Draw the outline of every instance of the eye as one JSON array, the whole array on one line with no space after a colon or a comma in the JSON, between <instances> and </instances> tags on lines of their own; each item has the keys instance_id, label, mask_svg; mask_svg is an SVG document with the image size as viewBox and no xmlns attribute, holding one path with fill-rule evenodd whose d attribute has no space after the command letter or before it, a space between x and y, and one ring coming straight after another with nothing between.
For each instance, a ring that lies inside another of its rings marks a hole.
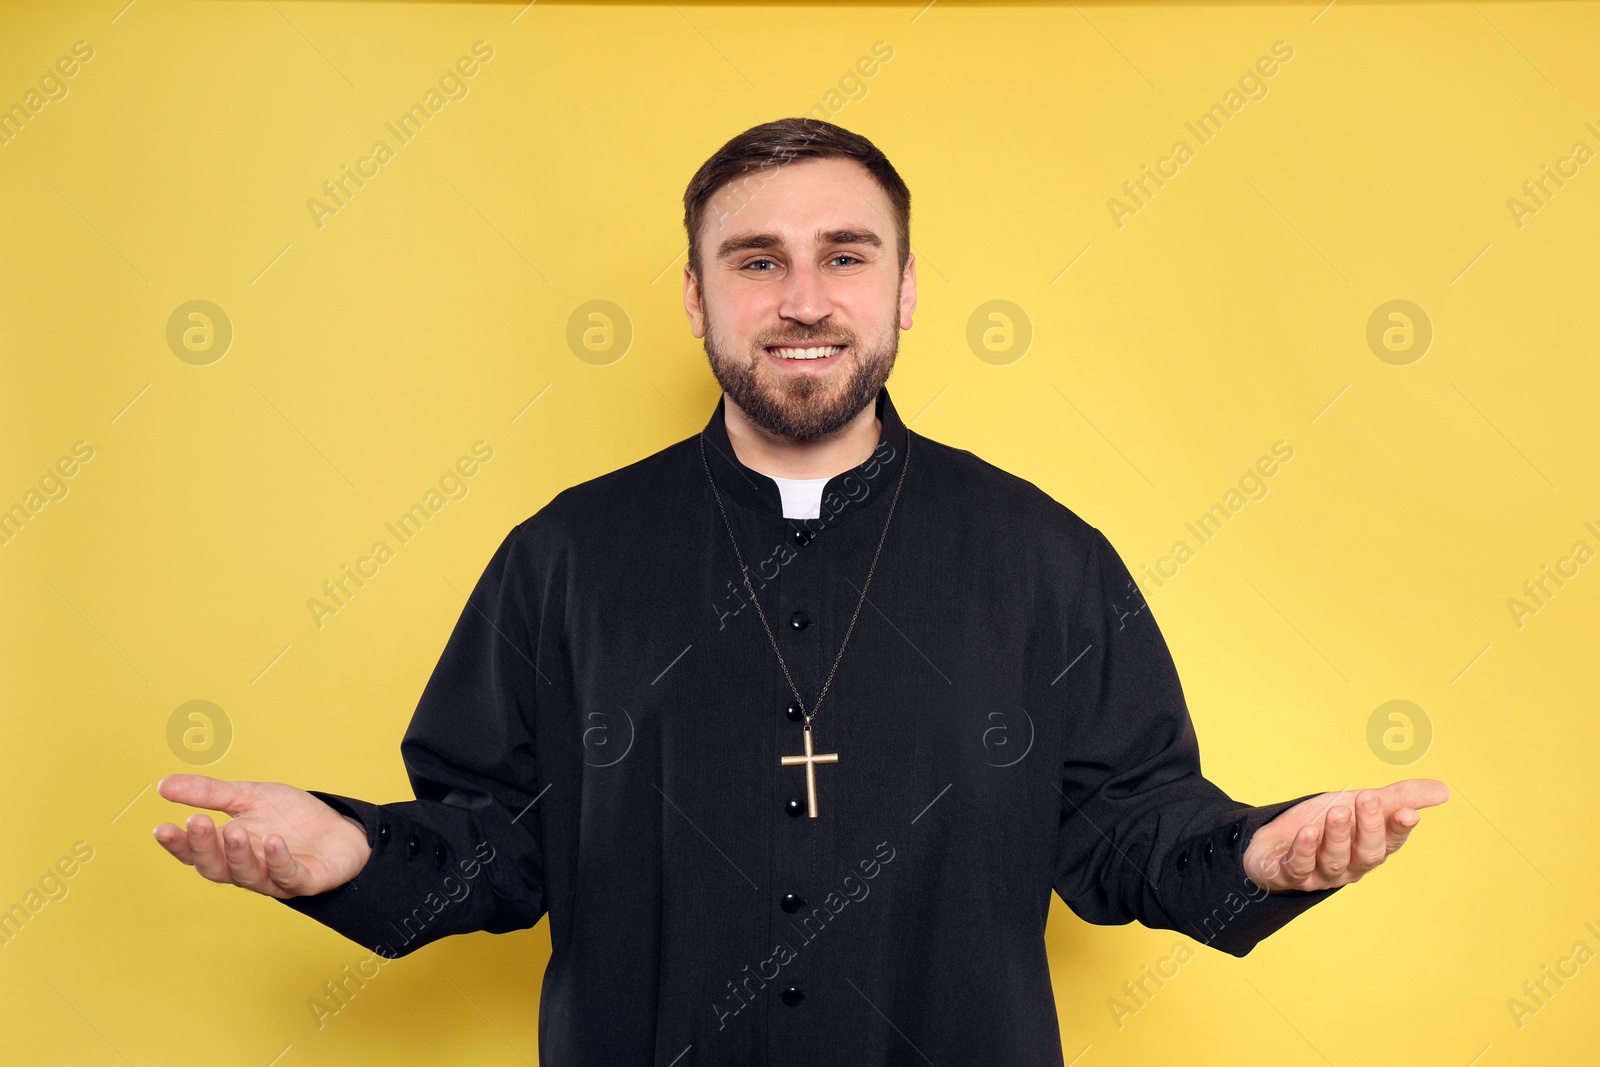
<instances>
[{"instance_id":1,"label":"eye","mask_svg":"<svg viewBox=\"0 0 1600 1067\"><path fill-rule=\"evenodd\" d=\"M859 258L847 253L840 253L832 257L830 261L836 261L840 259L844 259L851 260L857 263L863 262Z\"/></svg>"},{"instance_id":2,"label":"eye","mask_svg":"<svg viewBox=\"0 0 1600 1067\"><path fill-rule=\"evenodd\" d=\"M741 270L749 270L750 268L762 263L773 264L773 261L767 258L762 258L746 264ZM765 271L756 271L759 272L767 272Z\"/></svg>"}]
</instances>

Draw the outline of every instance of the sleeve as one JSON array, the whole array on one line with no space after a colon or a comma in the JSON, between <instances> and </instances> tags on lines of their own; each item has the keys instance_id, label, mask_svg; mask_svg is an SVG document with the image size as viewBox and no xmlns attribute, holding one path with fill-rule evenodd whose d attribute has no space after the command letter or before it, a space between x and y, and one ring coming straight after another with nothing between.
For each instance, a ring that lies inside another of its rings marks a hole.
<instances>
[{"instance_id":1,"label":"sleeve","mask_svg":"<svg viewBox=\"0 0 1600 1067\"><path fill-rule=\"evenodd\" d=\"M381 804L314 790L312 794L363 824L373 853L354 879L322 894L287 899L282 902L385 957L397 958L443 936L480 930L501 933L533 926L545 912L543 845L534 724L539 686L550 684L534 663L540 594L520 526L506 536L471 593L399 746L416 800Z\"/></svg>"},{"instance_id":2,"label":"sleeve","mask_svg":"<svg viewBox=\"0 0 1600 1067\"><path fill-rule=\"evenodd\" d=\"M1137 920L1146 926L1177 931L1229 954L1243 957L1261 940L1337 890L1267 892L1246 877L1242 857L1255 831L1284 811L1318 792L1258 808L1235 801L1202 775L1196 735L1169 650L1136 583L1104 535L1092 529L1078 606L1068 629L1067 670L1059 679L1065 727L1061 757L1061 808L1054 874L1056 892L1080 918L1099 925L1118 925Z\"/></svg>"}]
</instances>

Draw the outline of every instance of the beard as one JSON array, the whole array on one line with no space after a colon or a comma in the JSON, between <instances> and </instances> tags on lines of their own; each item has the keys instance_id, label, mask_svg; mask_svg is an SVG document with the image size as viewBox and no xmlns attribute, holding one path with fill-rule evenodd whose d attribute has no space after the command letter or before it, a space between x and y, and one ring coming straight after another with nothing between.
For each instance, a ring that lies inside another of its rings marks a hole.
<instances>
[{"instance_id":1,"label":"beard","mask_svg":"<svg viewBox=\"0 0 1600 1067\"><path fill-rule=\"evenodd\" d=\"M873 403L889 376L897 355L899 329L891 329L883 345L864 350L853 333L823 325L809 329L802 327L779 337L761 338L747 357L725 350L716 339L708 311L704 345L711 369L729 401L737 405L753 423L776 436L803 443L825 437L842 429L869 404ZM848 366L825 377L811 374L773 375L765 365L765 346L806 344L821 341L847 345Z\"/></svg>"}]
</instances>

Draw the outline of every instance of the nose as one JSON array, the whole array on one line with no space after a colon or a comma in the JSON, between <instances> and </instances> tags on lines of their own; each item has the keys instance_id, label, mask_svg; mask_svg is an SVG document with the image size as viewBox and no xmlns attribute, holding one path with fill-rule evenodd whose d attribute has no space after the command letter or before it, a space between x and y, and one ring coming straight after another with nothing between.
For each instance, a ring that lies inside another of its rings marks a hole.
<instances>
[{"instance_id":1,"label":"nose","mask_svg":"<svg viewBox=\"0 0 1600 1067\"><path fill-rule=\"evenodd\" d=\"M827 291L827 279L814 264L798 260L791 268L789 277L785 279L779 312L782 317L800 322L809 326L825 318L833 312L834 307Z\"/></svg>"}]
</instances>

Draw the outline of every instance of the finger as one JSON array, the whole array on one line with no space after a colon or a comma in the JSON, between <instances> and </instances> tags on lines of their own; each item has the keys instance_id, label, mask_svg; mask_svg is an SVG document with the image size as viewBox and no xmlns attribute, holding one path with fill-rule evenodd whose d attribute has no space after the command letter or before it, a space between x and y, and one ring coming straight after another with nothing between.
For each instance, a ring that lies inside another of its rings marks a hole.
<instances>
[{"instance_id":1,"label":"finger","mask_svg":"<svg viewBox=\"0 0 1600 1067\"><path fill-rule=\"evenodd\" d=\"M1316 853L1315 872L1328 883L1338 883L1342 881L1350 865L1353 818L1350 808L1342 805L1331 809L1325 817L1325 830L1321 846Z\"/></svg>"},{"instance_id":2,"label":"finger","mask_svg":"<svg viewBox=\"0 0 1600 1067\"><path fill-rule=\"evenodd\" d=\"M1450 798L1450 790L1445 783L1431 779L1409 779L1396 782L1377 790L1382 797L1385 810L1392 813L1402 808L1418 809L1442 804Z\"/></svg>"},{"instance_id":3,"label":"finger","mask_svg":"<svg viewBox=\"0 0 1600 1067\"><path fill-rule=\"evenodd\" d=\"M188 836L184 829L172 823L168 822L157 825L152 831L153 836L169 853L182 862L192 866L193 864L188 843Z\"/></svg>"},{"instance_id":4,"label":"finger","mask_svg":"<svg viewBox=\"0 0 1600 1067\"><path fill-rule=\"evenodd\" d=\"M1387 821L1387 834L1386 855L1391 854L1405 844L1411 832L1420 821L1420 813L1408 808L1404 808L1389 817Z\"/></svg>"},{"instance_id":5,"label":"finger","mask_svg":"<svg viewBox=\"0 0 1600 1067\"><path fill-rule=\"evenodd\" d=\"M1382 862L1390 852L1388 834L1381 798L1377 790L1364 790L1357 796L1356 809L1356 831L1352 851L1352 873L1358 876Z\"/></svg>"},{"instance_id":6,"label":"finger","mask_svg":"<svg viewBox=\"0 0 1600 1067\"><path fill-rule=\"evenodd\" d=\"M266 865L270 881L281 890L290 894L298 894L306 882L307 871L292 855L282 837L275 834L268 834L263 841Z\"/></svg>"},{"instance_id":7,"label":"finger","mask_svg":"<svg viewBox=\"0 0 1600 1067\"><path fill-rule=\"evenodd\" d=\"M157 785L158 793L167 800L193 807L224 811L231 815L237 815L243 810L248 794L246 787L255 784L225 781L204 775L182 773L166 776Z\"/></svg>"},{"instance_id":8,"label":"finger","mask_svg":"<svg viewBox=\"0 0 1600 1067\"><path fill-rule=\"evenodd\" d=\"M223 842L224 855L230 880L236 885L261 892L267 881L265 863L254 852L247 831L236 822L231 822L217 831Z\"/></svg>"},{"instance_id":9,"label":"finger","mask_svg":"<svg viewBox=\"0 0 1600 1067\"><path fill-rule=\"evenodd\" d=\"M202 813L196 813L186 820L190 850L194 866L202 876L212 881L223 882L230 881L227 868L227 862L218 843L218 833L210 818Z\"/></svg>"},{"instance_id":10,"label":"finger","mask_svg":"<svg viewBox=\"0 0 1600 1067\"><path fill-rule=\"evenodd\" d=\"M1290 849L1282 865L1283 876L1290 882L1297 885L1305 882L1315 869L1317 847L1322 835L1321 823L1308 823L1295 835Z\"/></svg>"}]
</instances>

